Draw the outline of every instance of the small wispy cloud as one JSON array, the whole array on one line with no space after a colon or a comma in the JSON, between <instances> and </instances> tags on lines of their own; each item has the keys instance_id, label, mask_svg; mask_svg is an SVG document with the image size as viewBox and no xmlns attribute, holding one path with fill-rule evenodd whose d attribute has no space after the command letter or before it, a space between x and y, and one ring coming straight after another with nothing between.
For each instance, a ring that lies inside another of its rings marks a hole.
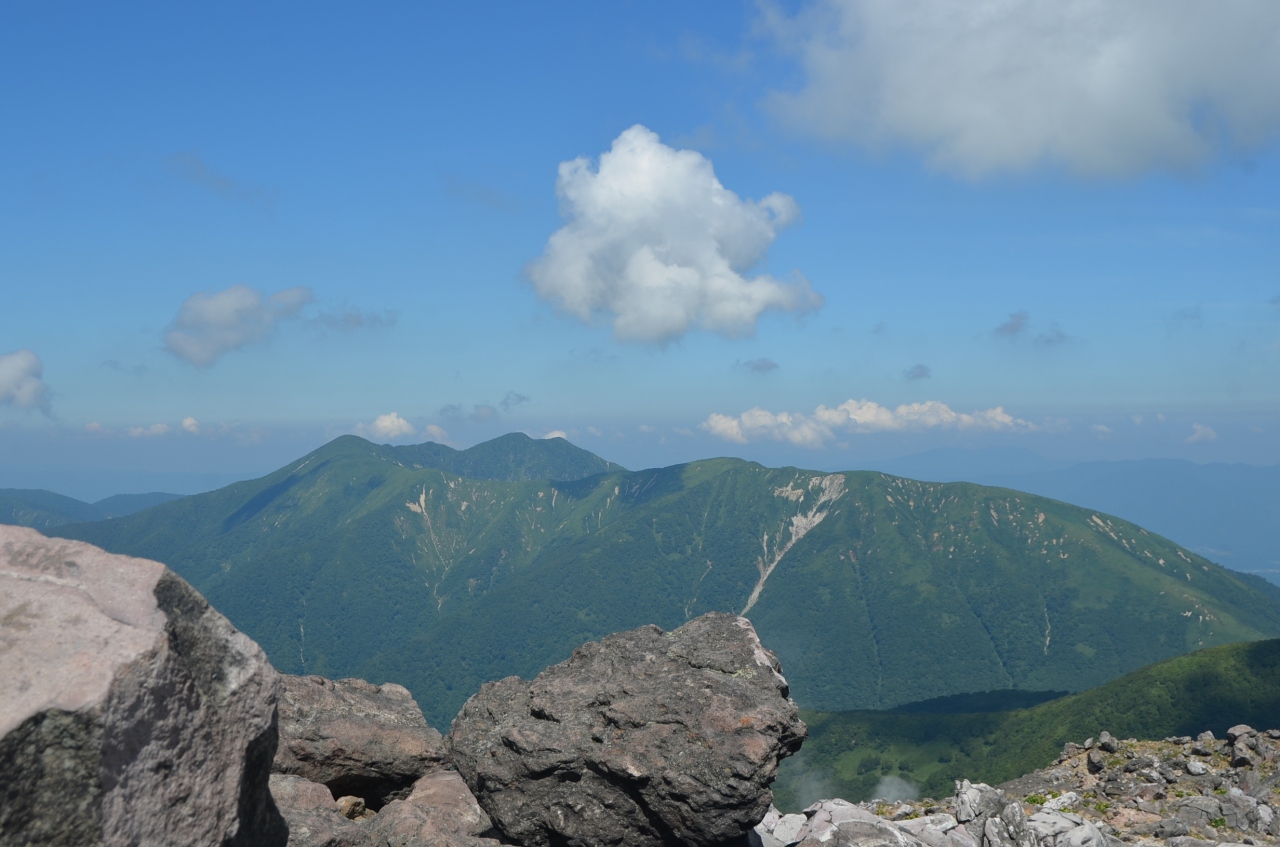
<instances>
[{"instance_id":1,"label":"small wispy cloud","mask_svg":"<svg viewBox=\"0 0 1280 847\"><path fill-rule=\"evenodd\" d=\"M5 354L0 354L0 405L9 405L21 408L40 409L47 417L52 414L49 388L43 381L43 365L39 356L32 350L24 348Z\"/></svg>"},{"instance_id":2,"label":"small wispy cloud","mask_svg":"<svg viewBox=\"0 0 1280 847\"><path fill-rule=\"evenodd\" d=\"M1021 310L1010 314L1007 320L992 330L994 335L1010 338L1017 338L1026 330L1030 316L1028 311Z\"/></svg>"},{"instance_id":3,"label":"small wispy cloud","mask_svg":"<svg viewBox=\"0 0 1280 847\"><path fill-rule=\"evenodd\" d=\"M1167 322L1172 329L1198 327L1203 326L1204 318L1203 306L1196 305L1179 309L1169 314Z\"/></svg>"},{"instance_id":4,"label":"small wispy cloud","mask_svg":"<svg viewBox=\"0 0 1280 847\"><path fill-rule=\"evenodd\" d=\"M1031 337L1032 327L1030 313L1026 310L1020 310L1009 314L1008 318L991 331L994 336L1018 342L1028 338L1036 345L1048 347L1069 343L1072 339L1057 322L1053 322L1045 329Z\"/></svg>"},{"instance_id":5,"label":"small wispy cloud","mask_svg":"<svg viewBox=\"0 0 1280 847\"><path fill-rule=\"evenodd\" d=\"M467 412L461 404L449 404L440 408L437 413L440 417L455 421L465 419L475 422L484 422L498 417L500 410L489 404L482 403L473 405L470 412ZM512 405L520 405L513 400ZM516 392L509 392L508 397L512 394Z\"/></svg>"},{"instance_id":6,"label":"small wispy cloud","mask_svg":"<svg viewBox=\"0 0 1280 847\"><path fill-rule=\"evenodd\" d=\"M156 423L146 427L133 427L126 429L127 433L130 437L139 438L157 437L167 435L170 431L169 425L164 423Z\"/></svg>"},{"instance_id":7,"label":"small wispy cloud","mask_svg":"<svg viewBox=\"0 0 1280 847\"><path fill-rule=\"evenodd\" d=\"M568 436L564 430L552 430L546 433L542 437L543 440L548 439L559 438L567 440Z\"/></svg>"},{"instance_id":8,"label":"small wispy cloud","mask_svg":"<svg viewBox=\"0 0 1280 847\"><path fill-rule=\"evenodd\" d=\"M311 324L339 332L352 332L364 329L377 329L395 327L397 320L397 313L388 309L381 312L365 311L352 307L347 307L339 310L321 311L307 321Z\"/></svg>"},{"instance_id":9,"label":"small wispy cloud","mask_svg":"<svg viewBox=\"0 0 1280 847\"><path fill-rule=\"evenodd\" d=\"M196 151L186 151L171 155L166 163L172 173L194 184L211 191L221 197L271 211L275 201L270 193L261 187L242 183L215 169Z\"/></svg>"},{"instance_id":10,"label":"small wispy cloud","mask_svg":"<svg viewBox=\"0 0 1280 847\"><path fill-rule=\"evenodd\" d=\"M903 375L905 379L913 381L931 378L932 374L930 367L924 364L916 364L906 370Z\"/></svg>"},{"instance_id":11,"label":"small wispy cloud","mask_svg":"<svg viewBox=\"0 0 1280 847\"><path fill-rule=\"evenodd\" d=\"M745 361L736 361L734 367L759 374L767 373L778 369L780 364L768 358L761 357Z\"/></svg>"},{"instance_id":12,"label":"small wispy cloud","mask_svg":"<svg viewBox=\"0 0 1280 847\"><path fill-rule=\"evenodd\" d=\"M1068 343L1072 339L1055 323L1043 332L1038 334L1035 339L1036 344L1047 346L1054 346Z\"/></svg>"},{"instance_id":13,"label":"small wispy cloud","mask_svg":"<svg viewBox=\"0 0 1280 847\"><path fill-rule=\"evenodd\" d=\"M514 197L494 186L479 182L467 180L451 175L445 179L445 189L446 193L469 204L493 211L507 213L519 210L519 204Z\"/></svg>"},{"instance_id":14,"label":"small wispy cloud","mask_svg":"<svg viewBox=\"0 0 1280 847\"><path fill-rule=\"evenodd\" d=\"M517 406L531 402L531 397L512 390L507 393L499 405L500 405L503 411L508 411Z\"/></svg>"},{"instance_id":15,"label":"small wispy cloud","mask_svg":"<svg viewBox=\"0 0 1280 847\"><path fill-rule=\"evenodd\" d=\"M141 364L130 366L126 366L114 359L110 359L103 362L102 366L114 371L137 377L144 376L148 371L147 366Z\"/></svg>"},{"instance_id":16,"label":"small wispy cloud","mask_svg":"<svg viewBox=\"0 0 1280 847\"><path fill-rule=\"evenodd\" d=\"M183 429L189 433L194 434L199 434L201 430L199 422L196 418L189 416L183 419L181 423Z\"/></svg>"},{"instance_id":17,"label":"small wispy cloud","mask_svg":"<svg viewBox=\"0 0 1280 847\"><path fill-rule=\"evenodd\" d=\"M961 414L940 401L906 404L890 408L871 401L851 399L832 408L820 404L812 414L770 411L757 407L735 416L713 413L699 427L718 438L737 443L764 440L786 441L801 447L820 448L840 434L858 434L936 429L1034 431L1039 428L1033 423L1010 415L1001 407Z\"/></svg>"},{"instance_id":18,"label":"small wispy cloud","mask_svg":"<svg viewBox=\"0 0 1280 847\"><path fill-rule=\"evenodd\" d=\"M265 341L279 322L296 316L302 308L314 300L311 289L301 286L280 291L268 296L246 285L234 285L219 292L196 292L184 302L165 337L165 349L170 353L198 367L208 367L228 352Z\"/></svg>"}]
</instances>

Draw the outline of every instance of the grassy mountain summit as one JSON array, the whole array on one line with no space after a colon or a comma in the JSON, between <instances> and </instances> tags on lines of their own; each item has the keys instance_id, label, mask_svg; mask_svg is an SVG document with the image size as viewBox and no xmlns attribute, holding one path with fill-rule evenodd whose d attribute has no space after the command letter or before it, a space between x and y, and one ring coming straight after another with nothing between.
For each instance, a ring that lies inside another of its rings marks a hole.
<instances>
[{"instance_id":1,"label":"grassy mountain summit","mask_svg":"<svg viewBox=\"0 0 1280 847\"><path fill-rule=\"evenodd\" d=\"M432 468L470 479L507 481L526 480L570 481L606 472L625 471L624 467L608 461L572 444L563 438L534 439L522 433L511 433L460 451L432 441L417 445L383 446L398 461L411 468ZM347 438L353 439L357 436L344 436L339 439Z\"/></svg>"},{"instance_id":2,"label":"grassy mountain summit","mask_svg":"<svg viewBox=\"0 0 1280 847\"><path fill-rule=\"evenodd\" d=\"M246 481L108 522L61 527L53 532L168 563L265 649L281 670L398 681L411 688L431 720L443 726L481 682L511 674L531 676L587 640L651 622L669 630L708 610L745 612L784 664L796 699L806 707L827 710L886 707L951 694L1005 688L1081 690L1156 661L1206 646L1280 635L1280 602L1266 582L1223 569L1127 522L1044 498L969 484L927 484L874 472L822 473L721 458L635 472L599 466L572 445L510 436L457 453L435 445L389 448L348 435L259 480Z\"/></svg>"}]
</instances>

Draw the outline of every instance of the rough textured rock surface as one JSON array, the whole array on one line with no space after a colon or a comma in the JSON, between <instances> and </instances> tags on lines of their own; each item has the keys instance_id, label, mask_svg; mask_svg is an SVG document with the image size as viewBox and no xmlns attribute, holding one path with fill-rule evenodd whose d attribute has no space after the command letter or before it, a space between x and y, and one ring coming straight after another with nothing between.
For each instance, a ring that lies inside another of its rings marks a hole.
<instances>
[{"instance_id":1,"label":"rough textured rock surface","mask_svg":"<svg viewBox=\"0 0 1280 847\"><path fill-rule=\"evenodd\" d=\"M369 809L376 811L391 800L407 797L415 782L424 775L445 766L446 756L440 733L428 725L418 705L405 687L390 683L379 686L359 679L330 680L317 676L284 676L284 687L279 706L280 743L271 769L276 773L293 774L328 786L335 797L350 796L362 798Z\"/></svg>"},{"instance_id":2,"label":"rough textured rock surface","mask_svg":"<svg viewBox=\"0 0 1280 847\"><path fill-rule=\"evenodd\" d=\"M453 760L498 830L510 840L528 847L653 847L689 844L710 845L741 838L764 817L773 799L769 788L780 760L798 749L806 733L776 658L762 646L747 619L715 612L696 619L669 633L651 625L583 645L565 662L548 669L531 682L512 677L485 685L458 714L447 740Z\"/></svg>"},{"instance_id":3,"label":"rough textured rock surface","mask_svg":"<svg viewBox=\"0 0 1280 847\"><path fill-rule=\"evenodd\" d=\"M275 750L278 676L260 649L209 606L197 592L160 563L110 554L88 544L47 538L30 529L0 525L0 844L49 844L284 845L288 833L268 790L269 765Z\"/></svg>"},{"instance_id":4,"label":"rough textured rock surface","mask_svg":"<svg viewBox=\"0 0 1280 847\"><path fill-rule=\"evenodd\" d=\"M366 829L343 816L339 806L326 786L295 775L271 774L270 789L287 824L289 832L288 841L289 847L367 847L370 843Z\"/></svg>"},{"instance_id":5,"label":"rough textured rock surface","mask_svg":"<svg viewBox=\"0 0 1280 847\"><path fill-rule=\"evenodd\" d=\"M436 771L419 780L405 799L393 800L377 813L369 812L352 821L345 816L340 801L335 801L327 787L295 775L275 774L271 775L271 789L289 826L289 847L498 847L498 842L485 836L492 828L489 819L481 809L459 775L453 771Z\"/></svg>"}]
</instances>

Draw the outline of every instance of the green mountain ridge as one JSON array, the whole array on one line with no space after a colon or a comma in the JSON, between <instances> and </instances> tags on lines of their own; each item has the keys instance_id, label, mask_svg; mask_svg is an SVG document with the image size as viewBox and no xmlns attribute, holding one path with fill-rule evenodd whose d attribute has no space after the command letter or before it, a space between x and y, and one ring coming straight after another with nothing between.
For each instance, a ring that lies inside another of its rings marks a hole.
<instances>
[{"instance_id":1,"label":"green mountain ridge","mask_svg":"<svg viewBox=\"0 0 1280 847\"><path fill-rule=\"evenodd\" d=\"M1201 647L1280 635L1280 592L1260 579L1228 571L1132 524L1091 511L1005 489L915 482L875 472L823 473L719 458L629 473L563 441L510 436L460 452L429 444L394 448L346 435L267 476L106 522L58 527L51 532L168 563L259 644L282 671L400 682L411 689L432 722L443 727L483 681L513 674L530 677L589 639L652 622L668 630L705 611L745 612L782 661L798 703L816 709L883 708L945 695L1005 688L1082 690L1148 664ZM430 466L433 461L482 477L469 477ZM559 482L528 476L553 472L562 463Z\"/></svg>"},{"instance_id":2,"label":"green mountain ridge","mask_svg":"<svg viewBox=\"0 0 1280 847\"><path fill-rule=\"evenodd\" d=\"M951 793L953 780L964 778L997 784L1050 765L1066 741L1081 742L1106 730L1119 737L1158 740L1169 736L1194 735L1207 729L1222 737L1230 726L1242 723L1261 729L1280 727L1280 639L1209 648L1145 667L1096 688L1023 709L997 712L947 714L909 711L801 712L811 732L798 755L782 764L775 790L779 807L792 812L823 796L838 796L855 801L870 799L885 776L895 776L915 782L926 796L940 797Z\"/></svg>"},{"instance_id":3,"label":"green mountain ridge","mask_svg":"<svg viewBox=\"0 0 1280 847\"><path fill-rule=\"evenodd\" d=\"M534 439L522 433L511 433L463 450L458 450L435 442L398 446L382 445L383 449L405 466L417 469L432 468L470 479L500 481L534 480L571 481L602 473L622 471L626 469L575 446L563 438ZM344 436L337 439L352 438L357 436Z\"/></svg>"},{"instance_id":4,"label":"green mountain ridge","mask_svg":"<svg viewBox=\"0 0 1280 847\"><path fill-rule=\"evenodd\" d=\"M103 520L124 516L179 498L180 495L159 492L115 495L96 502L90 503L42 489L0 489L0 522L44 530L64 524Z\"/></svg>"}]
</instances>

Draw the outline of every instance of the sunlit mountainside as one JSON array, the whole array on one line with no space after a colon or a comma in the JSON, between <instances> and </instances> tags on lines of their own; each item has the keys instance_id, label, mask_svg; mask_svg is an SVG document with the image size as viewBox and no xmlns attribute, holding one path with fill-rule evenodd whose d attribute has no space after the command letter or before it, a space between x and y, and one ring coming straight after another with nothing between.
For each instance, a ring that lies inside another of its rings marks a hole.
<instances>
[{"instance_id":1,"label":"sunlit mountainside","mask_svg":"<svg viewBox=\"0 0 1280 847\"><path fill-rule=\"evenodd\" d=\"M631 473L564 442L509 435L461 452L433 444L391 448L346 435L269 475L109 521L61 526L52 532L168 563L265 649L284 671L398 681L409 686L434 722L445 724L481 682L511 674L532 675L586 640L650 622L670 629L708 610L745 612L781 659L800 705L821 711L878 708L950 694L1004 688L1079 691L1163 659L1203 647L1280 635L1280 591L1254 576L1229 571L1133 524L1097 512L1003 488L918 482L870 471L829 474L721 458Z\"/></svg>"}]
</instances>

